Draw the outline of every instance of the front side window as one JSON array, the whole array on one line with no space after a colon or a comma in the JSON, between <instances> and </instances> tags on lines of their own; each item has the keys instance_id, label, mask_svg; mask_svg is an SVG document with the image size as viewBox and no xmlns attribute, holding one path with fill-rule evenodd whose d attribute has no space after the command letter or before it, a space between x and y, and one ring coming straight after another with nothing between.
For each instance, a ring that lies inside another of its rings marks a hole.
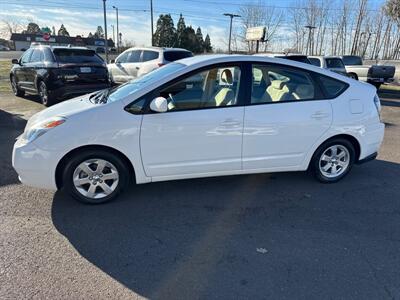
<instances>
[{"instance_id":1,"label":"front side window","mask_svg":"<svg viewBox=\"0 0 400 300\"><path fill-rule=\"evenodd\" d=\"M29 49L23 54L21 58L21 62L22 64L24 63L28 63L30 59L33 49L31 48Z\"/></svg>"},{"instance_id":2,"label":"front side window","mask_svg":"<svg viewBox=\"0 0 400 300\"><path fill-rule=\"evenodd\" d=\"M298 69L283 66L267 65L253 65L253 76L251 104L264 103L281 102L303 100L311 100L315 99L316 95L315 87L313 81L309 72Z\"/></svg>"},{"instance_id":3,"label":"front side window","mask_svg":"<svg viewBox=\"0 0 400 300\"><path fill-rule=\"evenodd\" d=\"M168 111L177 111L181 110L233 106L237 104L241 70L238 66L233 66L231 67L218 67L199 72L164 88L159 92L159 96L166 98L168 102Z\"/></svg>"},{"instance_id":4,"label":"front side window","mask_svg":"<svg viewBox=\"0 0 400 300\"><path fill-rule=\"evenodd\" d=\"M116 62L117 63L126 63L128 59L129 53L131 52L125 52L123 53L117 57Z\"/></svg>"}]
</instances>

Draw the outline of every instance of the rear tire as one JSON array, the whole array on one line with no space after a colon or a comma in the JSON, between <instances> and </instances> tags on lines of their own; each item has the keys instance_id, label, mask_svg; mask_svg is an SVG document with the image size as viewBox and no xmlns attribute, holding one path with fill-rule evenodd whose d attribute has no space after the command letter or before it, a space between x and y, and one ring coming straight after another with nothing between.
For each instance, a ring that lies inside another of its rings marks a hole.
<instances>
[{"instance_id":1,"label":"rear tire","mask_svg":"<svg viewBox=\"0 0 400 300\"><path fill-rule=\"evenodd\" d=\"M64 188L68 193L80 202L91 204L98 204L108 202L116 198L123 190L129 181L129 172L122 159L112 153L101 150L86 150L72 157L64 168L63 179Z\"/></svg>"},{"instance_id":2,"label":"rear tire","mask_svg":"<svg viewBox=\"0 0 400 300\"><path fill-rule=\"evenodd\" d=\"M11 83L12 90L15 96L19 97L23 97L25 94L25 92L24 91L19 89L14 75L12 75L10 79Z\"/></svg>"},{"instance_id":3,"label":"rear tire","mask_svg":"<svg viewBox=\"0 0 400 300\"><path fill-rule=\"evenodd\" d=\"M44 81L39 81L38 86L38 91L41 102L44 106L48 107L52 105L56 102L53 96L50 94Z\"/></svg>"},{"instance_id":4,"label":"rear tire","mask_svg":"<svg viewBox=\"0 0 400 300\"><path fill-rule=\"evenodd\" d=\"M317 180L324 183L333 183L338 181L345 177L351 169L355 160L355 149L351 142L345 139L338 138L327 141L317 149L312 158L310 166Z\"/></svg>"},{"instance_id":5,"label":"rear tire","mask_svg":"<svg viewBox=\"0 0 400 300\"><path fill-rule=\"evenodd\" d=\"M353 79L358 80L358 78L357 74L353 73L348 73L348 77L352 78Z\"/></svg>"}]
</instances>

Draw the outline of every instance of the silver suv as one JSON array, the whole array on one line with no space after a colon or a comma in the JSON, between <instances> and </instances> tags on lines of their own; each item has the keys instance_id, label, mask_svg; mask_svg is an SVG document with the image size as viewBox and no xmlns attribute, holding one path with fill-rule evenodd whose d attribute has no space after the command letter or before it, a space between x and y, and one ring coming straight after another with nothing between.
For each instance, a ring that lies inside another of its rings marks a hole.
<instances>
[{"instance_id":1,"label":"silver suv","mask_svg":"<svg viewBox=\"0 0 400 300\"><path fill-rule=\"evenodd\" d=\"M114 60L113 59L109 65L108 63L108 68L110 79L113 83L120 84L144 75L168 63L181 59L193 56L192 52L184 49L176 48L160 48L156 47L142 48L138 48L130 48L122 53Z\"/></svg>"}]
</instances>

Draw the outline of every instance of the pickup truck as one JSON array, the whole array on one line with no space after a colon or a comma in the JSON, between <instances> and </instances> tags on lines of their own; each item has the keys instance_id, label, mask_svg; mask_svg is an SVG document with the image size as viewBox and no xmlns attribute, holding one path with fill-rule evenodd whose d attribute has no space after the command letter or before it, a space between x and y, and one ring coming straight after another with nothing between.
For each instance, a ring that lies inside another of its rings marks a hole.
<instances>
[{"instance_id":1,"label":"pickup truck","mask_svg":"<svg viewBox=\"0 0 400 300\"><path fill-rule=\"evenodd\" d=\"M380 85L384 83L389 83L394 81L395 66L378 65L363 65L362 58L358 56L346 55L341 57L345 65L348 76L357 80L365 81L372 84L379 89Z\"/></svg>"}]
</instances>

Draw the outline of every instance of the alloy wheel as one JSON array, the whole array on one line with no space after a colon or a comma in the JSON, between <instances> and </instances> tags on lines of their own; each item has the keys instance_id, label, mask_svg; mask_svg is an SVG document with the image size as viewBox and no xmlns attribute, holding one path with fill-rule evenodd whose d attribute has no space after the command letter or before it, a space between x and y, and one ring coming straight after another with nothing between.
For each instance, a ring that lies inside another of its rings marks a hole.
<instances>
[{"instance_id":1,"label":"alloy wheel","mask_svg":"<svg viewBox=\"0 0 400 300\"><path fill-rule=\"evenodd\" d=\"M100 199L109 195L115 191L119 182L119 174L117 168L111 163L103 159L89 159L79 164L76 168L73 174L73 184L78 192L85 197L92 199Z\"/></svg>"},{"instance_id":2,"label":"alloy wheel","mask_svg":"<svg viewBox=\"0 0 400 300\"><path fill-rule=\"evenodd\" d=\"M322 154L319 160L319 167L320 171L325 177L329 178L333 178L337 177L341 175L349 168L350 162L350 155L349 151L345 146L341 145L333 145L326 149Z\"/></svg>"},{"instance_id":3,"label":"alloy wheel","mask_svg":"<svg viewBox=\"0 0 400 300\"><path fill-rule=\"evenodd\" d=\"M40 84L39 91L39 95L43 104L46 105L48 101L48 94L46 86L42 81Z\"/></svg>"}]
</instances>

